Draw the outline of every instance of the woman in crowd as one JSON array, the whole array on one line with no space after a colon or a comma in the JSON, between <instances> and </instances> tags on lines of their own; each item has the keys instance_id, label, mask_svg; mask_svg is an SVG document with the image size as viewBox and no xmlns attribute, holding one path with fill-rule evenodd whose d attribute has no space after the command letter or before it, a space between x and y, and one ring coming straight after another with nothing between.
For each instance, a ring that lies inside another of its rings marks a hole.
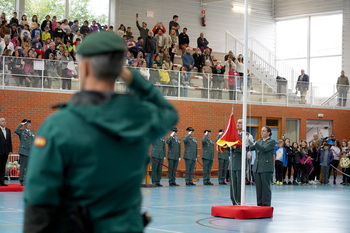
<instances>
[{"instance_id":1,"label":"woman in crowd","mask_svg":"<svg viewBox=\"0 0 350 233\"><path fill-rule=\"evenodd\" d=\"M226 89L225 88L227 89L228 88L228 84L229 72L232 68L232 67L235 63L232 61L231 57L228 57L228 58L224 63L225 70L224 75L224 87L222 88Z\"/></svg>"},{"instance_id":2,"label":"woman in crowd","mask_svg":"<svg viewBox=\"0 0 350 233\"><path fill-rule=\"evenodd\" d=\"M37 15L33 15L32 18L32 20L29 26L30 26L30 30L33 30L36 26L37 24L38 26L38 20Z\"/></svg>"},{"instance_id":3,"label":"woman in crowd","mask_svg":"<svg viewBox=\"0 0 350 233\"><path fill-rule=\"evenodd\" d=\"M301 164L302 176L301 181L303 185L305 185L309 184L309 175L312 169L311 154L306 141L305 140L301 140L301 146L300 151L302 155Z\"/></svg>"},{"instance_id":4,"label":"woman in crowd","mask_svg":"<svg viewBox=\"0 0 350 233\"><path fill-rule=\"evenodd\" d=\"M141 76L145 78L145 80L149 81L150 76L150 72L148 68L147 69L147 64L148 63L144 62L143 61L142 66L140 70Z\"/></svg>"},{"instance_id":5,"label":"woman in crowd","mask_svg":"<svg viewBox=\"0 0 350 233\"><path fill-rule=\"evenodd\" d=\"M271 190L270 186L274 168L273 160L276 141L271 138L272 133L271 128L267 127L262 127L261 132L261 138L249 149L256 150L256 158L253 167L253 169L256 186L257 206L271 206Z\"/></svg>"},{"instance_id":6,"label":"woman in crowd","mask_svg":"<svg viewBox=\"0 0 350 233\"><path fill-rule=\"evenodd\" d=\"M12 66L11 70L12 76L13 77L15 81L17 86L23 86L24 77L23 64L22 65L23 60L22 60L20 52L17 50L15 50L13 54L13 58L11 60Z\"/></svg>"},{"instance_id":7,"label":"woman in crowd","mask_svg":"<svg viewBox=\"0 0 350 233\"><path fill-rule=\"evenodd\" d=\"M162 86L163 84L163 95L165 96L167 92L169 87L168 86L170 82L170 78L169 73L167 69L165 64L163 63L161 67L162 68L158 70L158 71L160 78L160 82Z\"/></svg>"},{"instance_id":8,"label":"woman in crowd","mask_svg":"<svg viewBox=\"0 0 350 233\"><path fill-rule=\"evenodd\" d=\"M174 57L177 51L178 45L178 38L174 29L171 29L170 35L167 37L167 41L165 51L167 51L166 55L167 54L170 54L170 59L174 64Z\"/></svg>"},{"instance_id":9,"label":"woman in crowd","mask_svg":"<svg viewBox=\"0 0 350 233\"><path fill-rule=\"evenodd\" d=\"M205 66L203 67L202 72L203 89L201 93L201 98L208 98L208 92L210 87L210 83L212 79L212 67L210 65L210 61L208 60L205 61Z\"/></svg>"},{"instance_id":10,"label":"woman in crowd","mask_svg":"<svg viewBox=\"0 0 350 233\"><path fill-rule=\"evenodd\" d=\"M182 66L180 70L181 74L181 96L186 97L188 97L188 90L190 83L189 81L190 79L186 69L186 67Z\"/></svg>"},{"instance_id":11,"label":"woman in crowd","mask_svg":"<svg viewBox=\"0 0 350 233\"><path fill-rule=\"evenodd\" d=\"M25 25L28 25L27 17L24 13L21 18L21 20L19 24L21 27L23 29Z\"/></svg>"},{"instance_id":12,"label":"woman in crowd","mask_svg":"<svg viewBox=\"0 0 350 233\"><path fill-rule=\"evenodd\" d=\"M293 178L293 185L298 185L298 183L300 180L300 163L302 155L301 156L300 148L297 142L293 142L292 146L292 150L291 154L293 158L293 171L294 169Z\"/></svg>"},{"instance_id":13,"label":"woman in crowd","mask_svg":"<svg viewBox=\"0 0 350 233\"><path fill-rule=\"evenodd\" d=\"M126 29L124 25L122 23L118 29L117 34L122 37L125 35L126 35Z\"/></svg>"},{"instance_id":14,"label":"woman in crowd","mask_svg":"<svg viewBox=\"0 0 350 233\"><path fill-rule=\"evenodd\" d=\"M292 150L292 146L290 144L290 139L288 138L287 137L284 141L284 148L285 148L288 161L287 165L288 166L284 167L283 180L283 184L286 184L291 185L292 183L291 178L293 162ZM288 184L285 180L285 178L286 176L288 170Z\"/></svg>"},{"instance_id":15,"label":"woman in crowd","mask_svg":"<svg viewBox=\"0 0 350 233\"><path fill-rule=\"evenodd\" d=\"M337 168L339 164L339 159L341 151L341 145L339 141L340 140L335 140L334 143L330 148L333 154L333 160L330 167L329 172L329 177L327 178L330 178L331 172L333 169L333 184L336 184L337 170L334 168Z\"/></svg>"},{"instance_id":16,"label":"woman in crowd","mask_svg":"<svg viewBox=\"0 0 350 233\"><path fill-rule=\"evenodd\" d=\"M347 155L348 153L348 143L346 139L343 139L342 142L342 146L341 150L342 148L342 154L344 151ZM348 177L344 174L343 173L343 178L341 183L339 184L343 184L346 183L346 177ZM347 169L345 168L343 168L342 171L344 173L346 173Z\"/></svg>"},{"instance_id":17,"label":"woman in crowd","mask_svg":"<svg viewBox=\"0 0 350 233\"><path fill-rule=\"evenodd\" d=\"M229 99L232 100L236 100L236 88L235 83L236 85L236 80L239 78L239 74L236 70L236 65L232 63L231 70L229 70L228 82L229 92Z\"/></svg>"},{"instance_id":18,"label":"woman in crowd","mask_svg":"<svg viewBox=\"0 0 350 233\"><path fill-rule=\"evenodd\" d=\"M312 184L316 184L316 180L318 180L318 176L320 172L319 167L319 161L316 144L314 142L310 142L309 149L310 147L310 155L312 164L314 169L313 170L309 176L309 183Z\"/></svg>"},{"instance_id":19,"label":"woman in crowd","mask_svg":"<svg viewBox=\"0 0 350 233\"><path fill-rule=\"evenodd\" d=\"M61 24L61 28L66 34L67 32L68 28L70 31L70 25L69 27L68 20L66 19L64 19L62 25Z\"/></svg>"},{"instance_id":20,"label":"woman in crowd","mask_svg":"<svg viewBox=\"0 0 350 233\"><path fill-rule=\"evenodd\" d=\"M70 54L68 50L65 50L63 55L61 58L61 62L62 62L61 66L63 79L62 80L62 88L65 89L71 90L72 73L68 68L68 63L72 61L73 61L73 59Z\"/></svg>"},{"instance_id":21,"label":"woman in crowd","mask_svg":"<svg viewBox=\"0 0 350 233\"><path fill-rule=\"evenodd\" d=\"M240 76L240 78L236 81L238 81L237 84L237 89L239 88L241 90L243 89L243 85L244 69L244 61L242 53L241 55L240 53L235 61L234 61L236 65L236 69Z\"/></svg>"}]
</instances>

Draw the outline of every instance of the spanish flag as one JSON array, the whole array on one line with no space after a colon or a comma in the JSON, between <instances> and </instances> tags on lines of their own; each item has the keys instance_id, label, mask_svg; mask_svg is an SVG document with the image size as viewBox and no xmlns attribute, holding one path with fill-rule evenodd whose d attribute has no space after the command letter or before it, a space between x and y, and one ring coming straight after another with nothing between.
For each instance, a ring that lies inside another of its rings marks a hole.
<instances>
[{"instance_id":1,"label":"spanish flag","mask_svg":"<svg viewBox=\"0 0 350 233\"><path fill-rule=\"evenodd\" d=\"M235 146L241 148L242 146L242 142L240 137L238 134L235 123L233 114L232 112L228 123L225 130L218 141L217 142L217 150L221 152L222 152L227 148L229 148Z\"/></svg>"}]
</instances>

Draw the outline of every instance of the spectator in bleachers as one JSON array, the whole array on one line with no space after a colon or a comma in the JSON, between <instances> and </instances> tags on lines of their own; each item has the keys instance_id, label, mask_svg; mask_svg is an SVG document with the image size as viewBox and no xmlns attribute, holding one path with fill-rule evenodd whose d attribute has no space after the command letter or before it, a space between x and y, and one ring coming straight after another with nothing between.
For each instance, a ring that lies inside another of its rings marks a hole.
<instances>
[{"instance_id":1,"label":"spectator in bleachers","mask_svg":"<svg viewBox=\"0 0 350 233\"><path fill-rule=\"evenodd\" d=\"M23 37L22 40L21 46L24 50L28 51L32 48L31 44L29 40L29 38L27 35Z\"/></svg>"},{"instance_id":2,"label":"spectator in bleachers","mask_svg":"<svg viewBox=\"0 0 350 233\"><path fill-rule=\"evenodd\" d=\"M49 56L49 60L46 61L46 66L47 76L47 82L44 83L44 87L48 88L59 89L61 88L61 79L58 74L57 71L57 67L58 63L55 59L55 55L52 53L50 53Z\"/></svg>"},{"instance_id":3,"label":"spectator in bleachers","mask_svg":"<svg viewBox=\"0 0 350 233\"><path fill-rule=\"evenodd\" d=\"M138 17L136 17L136 25L140 33L140 37L141 37L145 40L148 35L149 29L147 27L147 23L143 22L142 23L142 27L140 26L138 21Z\"/></svg>"},{"instance_id":4,"label":"spectator in bleachers","mask_svg":"<svg viewBox=\"0 0 350 233\"><path fill-rule=\"evenodd\" d=\"M54 42L52 42L49 44L49 48L45 51L44 55L44 59L49 59L49 55L51 54L55 54L53 55L56 56L56 46Z\"/></svg>"},{"instance_id":5,"label":"spectator in bleachers","mask_svg":"<svg viewBox=\"0 0 350 233\"><path fill-rule=\"evenodd\" d=\"M22 29L21 32L20 37L22 41L25 36L26 36L30 37L31 35L29 29L29 25L27 24L25 24L24 27L23 31Z\"/></svg>"},{"instance_id":6,"label":"spectator in bleachers","mask_svg":"<svg viewBox=\"0 0 350 233\"><path fill-rule=\"evenodd\" d=\"M61 23L59 22L57 22L57 28L55 30L54 34L55 38L61 38L62 42L65 34L65 33L63 29L61 27Z\"/></svg>"},{"instance_id":7,"label":"spectator in bleachers","mask_svg":"<svg viewBox=\"0 0 350 233\"><path fill-rule=\"evenodd\" d=\"M81 26L80 31L83 36L86 36L90 31L89 27L88 26L89 22L88 24L88 21L84 21L83 25Z\"/></svg>"},{"instance_id":8,"label":"spectator in bleachers","mask_svg":"<svg viewBox=\"0 0 350 233\"><path fill-rule=\"evenodd\" d=\"M193 55L193 57L195 62L194 67L198 68L197 69L197 72L200 73L202 72L202 69L204 61L203 62L204 58L204 57L199 48L198 47Z\"/></svg>"},{"instance_id":9,"label":"spectator in bleachers","mask_svg":"<svg viewBox=\"0 0 350 233\"><path fill-rule=\"evenodd\" d=\"M59 50L60 45L63 45L64 46L63 42L62 44L62 39L59 37L57 37L54 42L55 42L56 46L56 50Z\"/></svg>"},{"instance_id":10,"label":"spectator in bleachers","mask_svg":"<svg viewBox=\"0 0 350 233\"><path fill-rule=\"evenodd\" d=\"M155 63L157 66L157 68L161 68L163 63L162 64L161 58L159 54L156 54L155 59L152 64L152 68Z\"/></svg>"},{"instance_id":11,"label":"spectator in bleachers","mask_svg":"<svg viewBox=\"0 0 350 233\"><path fill-rule=\"evenodd\" d=\"M77 30L73 37L73 43L75 43L77 39L80 39L81 42L82 40L83 39L81 34L80 31L81 30Z\"/></svg>"},{"instance_id":12,"label":"spectator in bleachers","mask_svg":"<svg viewBox=\"0 0 350 233\"><path fill-rule=\"evenodd\" d=\"M165 60L163 61L166 66L168 70L172 70L173 68L173 64L170 60L170 55L168 55L170 54L166 55Z\"/></svg>"},{"instance_id":13,"label":"spectator in bleachers","mask_svg":"<svg viewBox=\"0 0 350 233\"><path fill-rule=\"evenodd\" d=\"M49 27L49 31L52 31L52 22L50 21L50 17L51 16L47 15L41 25L41 30L44 31L45 31L45 28L48 27Z\"/></svg>"},{"instance_id":14,"label":"spectator in bleachers","mask_svg":"<svg viewBox=\"0 0 350 233\"><path fill-rule=\"evenodd\" d=\"M168 96L178 96L178 93L179 79L177 71L176 73L170 70L169 69L170 81L168 91Z\"/></svg>"},{"instance_id":15,"label":"spectator in bleachers","mask_svg":"<svg viewBox=\"0 0 350 233\"><path fill-rule=\"evenodd\" d=\"M329 177L328 175L329 179L332 171L333 169L333 184L336 184L337 170L334 168L337 168L339 164L341 151L341 145L339 141L339 140L336 139L330 149L331 149L333 156L333 160L331 164L333 164L332 165L329 170Z\"/></svg>"},{"instance_id":16,"label":"spectator in bleachers","mask_svg":"<svg viewBox=\"0 0 350 233\"><path fill-rule=\"evenodd\" d=\"M310 166L309 161L311 161L311 152L306 141L305 140L301 140L301 144L300 149L302 156L301 164L302 176L302 184L307 185L309 181Z\"/></svg>"},{"instance_id":17,"label":"spectator in bleachers","mask_svg":"<svg viewBox=\"0 0 350 233\"><path fill-rule=\"evenodd\" d=\"M33 15L32 18L32 20L29 26L30 26L30 30L33 30L36 26L37 25L39 24L38 21L37 15Z\"/></svg>"},{"instance_id":18,"label":"spectator in bleachers","mask_svg":"<svg viewBox=\"0 0 350 233\"><path fill-rule=\"evenodd\" d=\"M203 80L202 78L203 84L203 89L201 93L201 98L208 98L208 88L210 87L210 83L212 79L212 68L209 60L206 60L205 62L205 66L203 67L202 74Z\"/></svg>"},{"instance_id":19,"label":"spectator in bleachers","mask_svg":"<svg viewBox=\"0 0 350 233\"><path fill-rule=\"evenodd\" d=\"M168 87L168 86L170 82L170 78L169 73L164 63L161 66L161 67L158 71L160 78L160 82L163 87L162 90L163 88L163 95L166 95L169 88Z\"/></svg>"},{"instance_id":20,"label":"spectator in bleachers","mask_svg":"<svg viewBox=\"0 0 350 233\"><path fill-rule=\"evenodd\" d=\"M230 58L231 58L232 61L235 61L236 59L232 51L229 51L229 53L225 55L224 60L227 61L229 57Z\"/></svg>"},{"instance_id":21,"label":"spectator in bleachers","mask_svg":"<svg viewBox=\"0 0 350 233\"><path fill-rule=\"evenodd\" d=\"M143 53L143 41L144 41L142 37L138 37L138 42L136 42L136 46L138 50L138 51L142 51Z\"/></svg>"},{"instance_id":22,"label":"spectator in bleachers","mask_svg":"<svg viewBox=\"0 0 350 233\"><path fill-rule=\"evenodd\" d=\"M179 17L176 15L174 15L173 18L173 20L169 22L169 34L171 34L171 29L174 28L176 35L177 36L179 36L179 31L178 31L180 28L179 23L178 25L178 21L177 23Z\"/></svg>"},{"instance_id":23,"label":"spectator in bleachers","mask_svg":"<svg viewBox=\"0 0 350 233\"><path fill-rule=\"evenodd\" d=\"M182 58L183 66L187 68L186 69L188 72L190 74L195 64L195 62L193 56L190 54L191 48L189 47L186 48L186 53L182 55Z\"/></svg>"},{"instance_id":24,"label":"spectator in bleachers","mask_svg":"<svg viewBox=\"0 0 350 233\"><path fill-rule=\"evenodd\" d=\"M35 76L38 74L34 71L33 67L34 61L34 57L35 59L37 55L33 50L29 50L28 53L28 57L24 59L24 74L26 75L25 78L25 86L28 87L29 87L33 80L33 76Z\"/></svg>"},{"instance_id":25,"label":"spectator in bleachers","mask_svg":"<svg viewBox=\"0 0 350 233\"><path fill-rule=\"evenodd\" d=\"M128 66L132 66L132 62L134 57L133 56L130 52L131 51L127 51L126 56L126 65Z\"/></svg>"},{"instance_id":26,"label":"spectator in bleachers","mask_svg":"<svg viewBox=\"0 0 350 233\"><path fill-rule=\"evenodd\" d=\"M309 88L309 76L306 74L305 73L304 69L301 70L301 74L298 78L297 84L296 87L296 91L300 91L301 99L300 104L306 104L306 98L307 92Z\"/></svg>"},{"instance_id":27,"label":"spectator in bleachers","mask_svg":"<svg viewBox=\"0 0 350 233\"><path fill-rule=\"evenodd\" d=\"M97 32L98 32L99 29L97 25L96 26L96 21L94 20L93 19L92 24L89 29L90 31L90 33Z\"/></svg>"},{"instance_id":28,"label":"spectator in bleachers","mask_svg":"<svg viewBox=\"0 0 350 233\"><path fill-rule=\"evenodd\" d=\"M46 51L49 47L50 42L51 44L51 39L49 38L44 41L43 50Z\"/></svg>"},{"instance_id":29,"label":"spectator in bleachers","mask_svg":"<svg viewBox=\"0 0 350 233\"><path fill-rule=\"evenodd\" d=\"M17 12L13 12L13 17L10 19L10 23L8 23L12 26L14 24L16 24L16 28L18 24L19 26L19 23L17 17Z\"/></svg>"},{"instance_id":30,"label":"spectator in bleachers","mask_svg":"<svg viewBox=\"0 0 350 233\"><path fill-rule=\"evenodd\" d=\"M137 49L135 41L134 43L134 38L135 37L131 36L127 43L128 50L132 53L133 53L134 57L136 58L138 53L138 49Z\"/></svg>"},{"instance_id":31,"label":"spectator in bleachers","mask_svg":"<svg viewBox=\"0 0 350 233\"><path fill-rule=\"evenodd\" d=\"M18 24L14 23L11 25L10 36L12 40L14 36L15 35L20 35L20 31L17 27L17 25Z\"/></svg>"},{"instance_id":32,"label":"spectator in bleachers","mask_svg":"<svg viewBox=\"0 0 350 233\"><path fill-rule=\"evenodd\" d=\"M59 48L56 53L56 60L61 60L62 55L63 56L65 49L65 47L62 43L61 45L60 43Z\"/></svg>"},{"instance_id":33,"label":"spectator in bleachers","mask_svg":"<svg viewBox=\"0 0 350 233\"><path fill-rule=\"evenodd\" d=\"M142 51L138 52L136 57L135 60L137 63L137 67L142 67L142 65L145 61L144 57L142 52L140 52Z\"/></svg>"},{"instance_id":34,"label":"spectator in bleachers","mask_svg":"<svg viewBox=\"0 0 350 233\"><path fill-rule=\"evenodd\" d=\"M209 49L210 51L210 55L212 51L212 49L208 47L209 42L208 42L206 38L204 38L204 33L200 33L200 37L198 37L197 42L197 47L200 48L201 52L203 53L205 49Z\"/></svg>"},{"instance_id":35,"label":"spectator in bleachers","mask_svg":"<svg viewBox=\"0 0 350 233\"><path fill-rule=\"evenodd\" d=\"M143 51L144 51L147 64L147 67L150 68L152 67L153 60L154 54L155 49L156 51L156 42L154 38L153 37L153 32L149 30L148 35L145 40L144 47Z\"/></svg>"},{"instance_id":36,"label":"spectator in bleachers","mask_svg":"<svg viewBox=\"0 0 350 233\"><path fill-rule=\"evenodd\" d=\"M109 26L109 27L107 31L114 33L114 27L113 26Z\"/></svg>"},{"instance_id":37,"label":"spectator in bleachers","mask_svg":"<svg viewBox=\"0 0 350 233\"><path fill-rule=\"evenodd\" d=\"M10 29L8 25L7 21L4 21L0 29L0 37L3 38L6 36L4 35L10 35Z\"/></svg>"},{"instance_id":38,"label":"spectator in bleachers","mask_svg":"<svg viewBox=\"0 0 350 233\"><path fill-rule=\"evenodd\" d=\"M55 16L54 15L51 22L52 28L51 27L52 31L53 33L57 27L57 23L56 20L57 22L57 17Z\"/></svg>"},{"instance_id":39,"label":"spectator in bleachers","mask_svg":"<svg viewBox=\"0 0 350 233\"><path fill-rule=\"evenodd\" d=\"M232 68L232 65L234 65L234 63L232 59L231 60L231 56L228 56L226 61L224 63L225 70L224 77L225 80L224 81L223 88L228 88L228 78L229 72ZM232 53L231 50L230 52Z\"/></svg>"},{"instance_id":40,"label":"spectator in bleachers","mask_svg":"<svg viewBox=\"0 0 350 233\"><path fill-rule=\"evenodd\" d=\"M71 33L74 35L80 30L79 25L79 21L78 20L74 20L74 22L72 26L71 27Z\"/></svg>"},{"instance_id":41,"label":"spectator in bleachers","mask_svg":"<svg viewBox=\"0 0 350 233\"><path fill-rule=\"evenodd\" d=\"M63 43L65 44L68 42L66 41L71 41L72 43L73 39L73 34L72 34L70 29L67 29L66 33L65 34L63 39Z\"/></svg>"},{"instance_id":42,"label":"spectator in bleachers","mask_svg":"<svg viewBox=\"0 0 350 233\"><path fill-rule=\"evenodd\" d=\"M338 106L346 106L347 99L347 95L349 88L349 81L348 77L345 76L345 74L344 70L341 71L341 75L342 76L338 77L337 83L338 99Z\"/></svg>"},{"instance_id":43,"label":"spectator in bleachers","mask_svg":"<svg viewBox=\"0 0 350 233\"><path fill-rule=\"evenodd\" d=\"M38 27L41 25L37 24L36 24L34 29L32 30L31 34L31 38L33 39L37 36L39 36L39 40L42 40L42 32L40 28Z\"/></svg>"},{"instance_id":44,"label":"spectator in bleachers","mask_svg":"<svg viewBox=\"0 0 350 233\"><path fill-rule=\"evenodd\" d=\"M187 67L182 66L180 70L181 74L181 96L184 97L188 97L188 89L190 85L191 80L191 76L187 73L186 68Z\"/></svg>"},{"instance_id":45,"label":"spectator in bleachers","mask_svg":"<svg viewBox=\"0 0 350 233\"><path fill-rule=\"evenodd\" d=\"M171 29L170 31L170 35L167 38L166 46L165 51L166 54L170 54L171 60L173 63L174 61L174 57L177 51L178 45L178 36L176 34L175 29Z\"/></svg>"},{"instance_id":46,"label":"spectator in bleachers","mask_svg":"<svg viewBox=\"0 0 350 233\"><path fill-rule=\"evenodd\" d=\"M240 79L238 79L237 88L238 89L242 90L243 89L243 85L244 69L244 61L242 53L241 55L240 53L235 61L234 61L236 65L236 69L240 76Z\"/></svg>"},{"instance_id":47,"label":"spectator in bleachers","mask_svg":"<svg viewBox=\"0 0 350 233\"><path fill-rule=\"evenodd\" d=\"M17 86L23 86L24 76L23 77L24 73L22 62L22 59L19 51L17 50L15 50L13 56L12 60L11 58L12 67L11 72L13 77L15 81Z\"/></svg>"},{"instance_id":48,"label":"spectator in bleachers","mask_svg":"<svg viewBox=\"0 0 350 233\"><path fill-rule=\"evenodd\" d=\"M122 24L121 24L117 31L117 34L122 37L125 35L126 35L126 29L124 25Z\"/></svg>"},{"instance_id":49,"label":"spectator in bleachers","mask_svg":"<svg viewBox=\"0 0 350 233\"><path fill-rule=\"evenodd\" d=\"M156 34L154 38L155 38L156 44L156 54L163 54L166 46L166 42L167 38L164 34L162 30L160 30L159 29L158 34ZM162 61L164 59L163 55L162 57Z\"/></svg>"},{"instance_id":50,"label":"spectator in bleachers","mask_svg":"<svg viewBox=\"0 0 350 233\"><path fill-rule=\"evenodd\" d=\"M23 29L25 25L29 25L28 20L27 22L27 17L24 13L21 18L21 20L19 24ZM28 28L29 30L29 27Z\"/></svg>"},{"instance_id":51,"label":"spectator in bleachers","mask_svg":"<svg viewBox=\"0 0 350 233\"><path fill-rule=\"evenodd\" d=\"M49 29L49 27L45 27L45 30L42 35L42 41L46 41L47 39L51 39L50 27Z\"/></svg>"},{"instance_id":52,"label":"spectator in bleachers","mask_svg":"<svg viewBox=\"0 0 350 233\"><path fill-rule=\"evenodd\" d=\"M232 63L231 70L229 70L228 82L229 92L229 99L232 100L236 100L236 86L235 88L236 83L236 79L239 78L239 75L237 71L236 70L236 65Z\"/></svg>"},{"instance_id":53,"label":"spectator in bleachers","mask_svg":"<svg viewBox=\"0 0 350 233\"><path fill-rule=\"evenodd\" d=\"M10 54L12 54L14 50L14 46L13 45L10 41L8 37L6 37L1 41L0 46L1 50L0 50L3 54L6 50L9 50L10 52Z\"/></svg>"},{"instance_id":54,"label":"spectator in bleachers","mask_svg":"<svg viewBox=\"0 0 350 233\"><path fill-rule=\"evenodd\" d=\"M160 84L160 78L157 66L156 64L153 64L152 69L150 69L150 77L149 81L153 83L156 88L157 86L157 90L158 88L161 93L162 91L162 86Z\"/></svg>"},{"instance_id":55,"label":"spectator in bleachers","mask_svg":"<svg viewBox=\"0 0 350 233\"><path fill-rule=\"evenodd\" d=\"M65 33L66 33L68 29L70 29L69 23L67 19L65 19L62 21L61 28Z\"/></svg>"},{"instance_id":56,"label":"spectator in bleachers","mask_svg":"<svg viewBox=\"0 0 350 233\"><path fill-rule=\"evenodd\" d=\"M210 50L207 48L206 50L205 48L204 55L204 62L208 60L210 62L210 66L213 67L214 67L214 63L212 58L210 54Z\"/></svg>"},{"instance_id":57,"label":"spectator in bleachers","mask_svg":"<svg viewBox=\"0 0 350 233\"><path fill-rule=\"evenodd\" d=\"M150 77L150 69L147 68L147 63L145 62L143 62L140 71L141 76L145 78L145 80L146 80L148 81Z\"/></svg>"},{"instance_id":58,"label":"spectator in bleachers","mask_svg":"<svg viewBox=\"0 0 350 233\"><path fill-rule=\"evenodd\" d=\"M20 46L19 35L17 34L15 34L11 40L11 42L13 45L15 50Z\"/></svg>"},{"instance_id":59,"label":"spectator in bleachers","mask_svg":"<svg viewBox=\"0 0 350 233\"><path fill-rule=\"evenodd\" d=\"M1 26L4 22L4 21L8 21L6 19L6 15L3 11L1 14L0 21Z\"/></svg>"},{"instance_id":60,"label":"spectator in bleachers","mask_svg":"<svg viewBox=\"0 0 350 233\"><path fill-rule=\"evenodd\" d=\"M166 31L166 30L162 23L163 22L157 22L157 23L154 27L152 31L153 31L154 35L157 35L160 30L162 30L164 34Z\"/></svg>"},{"instance_id":61,"label":"spectator in bleachers","mask_svg":"<svg viewBox=\"0 0 350 233\"><path fill-rule=\"evenodd\" d=\"M186 33L187 33L187 28L183 28L183 32L179 35L179 48L182 49L182 56L185 53L186 49L189 45L190 42L189 37Z\"/></svg>"},{"instance_id":62,"label":"spectator in bleachers","mask_svg":"<svg viewBox=\"0 0 350 233\"><path fill-rule=\"evenodd\" d=\"M62 81L62 88L65 89L71 90L71 83L72 73L68 68L68 63L73 61L73 59L70 54L68 50L66 50L65 49L64 54L61 58L61 62L62 76L63 76Z\"/></svg>"},{"instance_id":63,"label":"spectator in bleachers","mask_svg":"<svg viewBox=\"0 0 350 233\"><path fill-rule=\"evenodd\" d=\"M126 36L128 41L132 36L133 36L133 34L131 30L131 27L127 27Z\"/></svg>"},{"instance_id":64,"label":"spectator in bleachers","mask_svg":"<svg viewBox=\"0 0 350 233\"><path fill-rule=\"evenodd\" d=\"M213 74L212 89L213 89L211 98L216 99L222 99L222 93L224 78L225 67L220 64L222 63L218 60L216 65L213 70Z\"/></svg>"}]
</instances>

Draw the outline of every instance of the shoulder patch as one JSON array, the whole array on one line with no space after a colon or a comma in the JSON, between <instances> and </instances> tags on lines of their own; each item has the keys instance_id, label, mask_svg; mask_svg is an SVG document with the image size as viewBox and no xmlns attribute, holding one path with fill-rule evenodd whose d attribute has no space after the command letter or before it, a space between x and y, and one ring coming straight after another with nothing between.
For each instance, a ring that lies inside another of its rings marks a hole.
<instances>
[{"instance_id":1,"label":"shoulder patch","mask_svg":"<svg viewBox=\"0 0 350 233\"><path fill-rule=\"evenodd\" d=\"M45 147L47 141L46 138L42 137L36 137L35 142L34 140L34 145L38 147Z\"/></svg>"}]
</instances>

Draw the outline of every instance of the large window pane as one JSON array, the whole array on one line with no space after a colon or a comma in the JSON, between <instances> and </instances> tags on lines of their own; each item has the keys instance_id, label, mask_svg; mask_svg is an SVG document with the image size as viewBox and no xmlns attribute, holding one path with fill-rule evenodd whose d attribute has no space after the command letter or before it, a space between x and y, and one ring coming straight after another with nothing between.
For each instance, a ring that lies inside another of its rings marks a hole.
<instances>
[{"instance_id":1,"label":"large window pane","mask_svg":"<svg viewBox=\"0 0 350 233\"><path fill-rule=\"evenodd\" d=\"M311 56L337 55L340 55L342 52L342 14L336 14L338 15L320 16L311 17L311 36L310 34L311 40L310 46L311 52Z\"/></svg>"},{"instance_id":2,"label":"large window pane","mask_svg":"<svg viewBox=\"0 0 350 233\"><path fill-rule=\"evenodd\" d=\"M52 16L56 16L58 21L62 20L64 16L65 6L65 0L26 0L25 3L25 13L27 17L29 24L32 20L32 15L37 15L39 23L40 25L45 19L46 15L50 15L52 20Z\"/></svg>"},{"instance_id":3,"label":"large window pane","mask_svg":"<svg viewBox=\"0 0 350 233\"><path fill-rule=\"evenodd\" d=\"M277 54L278 57L283 59L292 58L307 57L307 42L308 18L301 18L303 19L288 20L284 21L280 21L276 23L276 30L277 38L276 42Z\"/></svg>"},{"instance_id":4,"label":"large window pane","mask_svg":"<svg viewBox=\"0 0 350 233\"><path fill-rule=\"evenodd\" d=\"M6 20L9 22L12 17L12 14L14 10L14 0L0 0L0 14L3 13L5 13L6 17ZM1 25L1 21L0 23Z\"/></svg>"}]
</instances>

